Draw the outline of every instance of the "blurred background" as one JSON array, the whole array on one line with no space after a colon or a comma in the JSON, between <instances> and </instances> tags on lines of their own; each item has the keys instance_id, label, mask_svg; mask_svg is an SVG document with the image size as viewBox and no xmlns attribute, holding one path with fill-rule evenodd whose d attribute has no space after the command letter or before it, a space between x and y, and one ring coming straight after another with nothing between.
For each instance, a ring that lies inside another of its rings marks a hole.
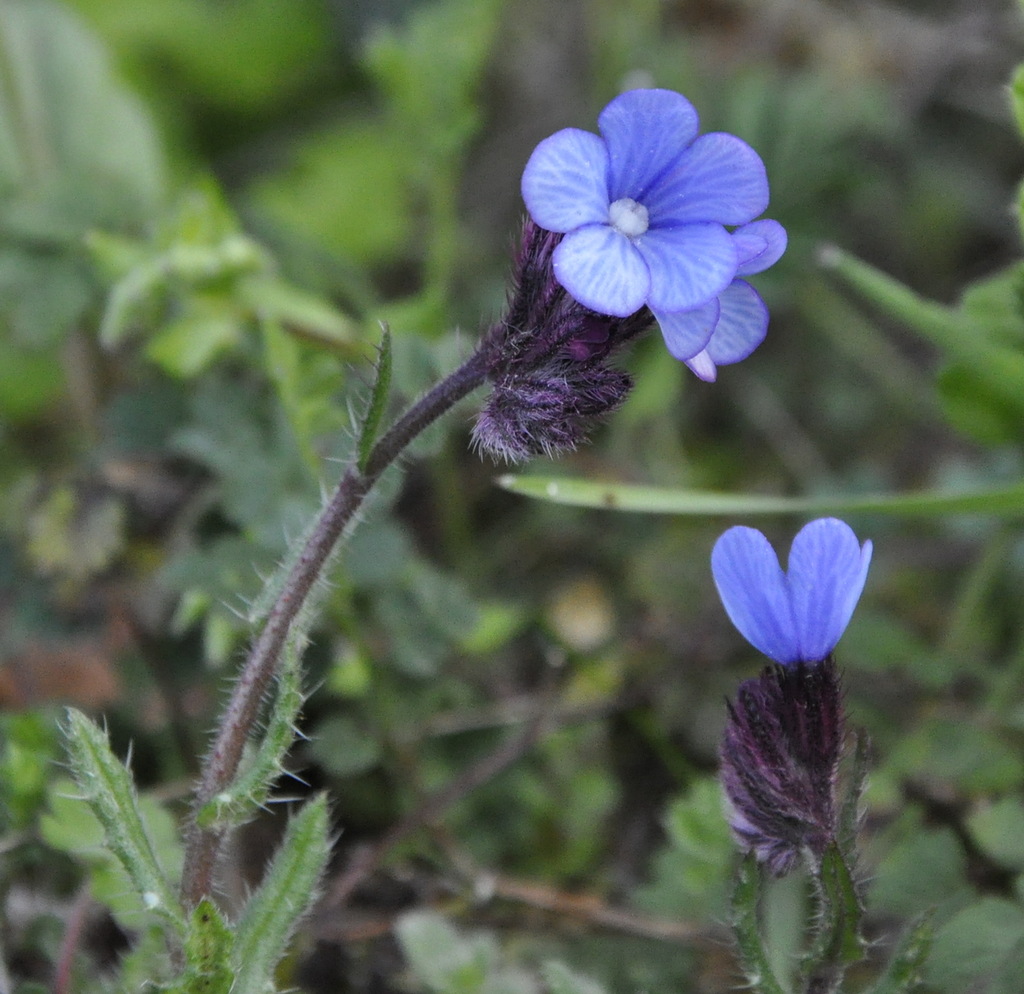
<instances>
[{"instance_id":1,"label":"blurred background","mask_svg":"<svg viewBox=\"0 0 1024 994\"><path fill-rule=\"evenodd\" d=\"M985 397L967 369L915 332L853 296L818 264L822 244L836 244L945 306L984 278L976 312L1016 348L1024 343L1017 192L1024 156L1006 92L1024 42L1020 8L1009 0L558 0L6 0L0 12L0 934L10 990L48 989L72 920L84 924L73 951L74 990L99 990L105 971L140 944L139 917L95 843L84 807L65 798L58 727L63 704L104 716L115 744L166 821L165 859L176 859L174 833L227 682L250 637L245 612L354 449L349 411L365 402L381 320L395 335L395 392L409 400L459 360L502 308L509 255L522 215L518 176L536 142L563 126L595 129L597 112L622 88L650 84L683 91L701 112L703 130L729 130L754 144L769 168L772 216L790 231L789 253L757 282L773 313L767 342L748 360L703 385L666 354L655 330L627 358L638 387L587 449L528 471L744 493L831 496L997 485L1022 475L1021 408ZM430 968L394 939L394 922L414 909L442 911L456 929L491 933L489 990L536 990L535 964L555 955L617 990L726 991L737 978L723 927L733 855L715 776L725 697L762 664L728 624L710 581L709 548L731 518L628 515L551 506L500 491L497 468L468 449L473 399L429 434L385 482L335 568L308 660L312 693L281 799L329 788L339 841L321 908L301 929L285 981L308 993L429 988ZM1015 510L996 515L855 515L848 520L876 549L866 593L839 651L852 721L871 735L875 765L863 824L870 928L880 958L903 922L938 904L942 929L927 975L935 991L1014 990L1024 942L1024 545ZM283 802L241 834L224 881L226 905L258 877L288 810ZM775 889L770 920L784 958L806 891L797 878ZM785 549L801 518L749 518Z\"/></svg>"}]
</instances>

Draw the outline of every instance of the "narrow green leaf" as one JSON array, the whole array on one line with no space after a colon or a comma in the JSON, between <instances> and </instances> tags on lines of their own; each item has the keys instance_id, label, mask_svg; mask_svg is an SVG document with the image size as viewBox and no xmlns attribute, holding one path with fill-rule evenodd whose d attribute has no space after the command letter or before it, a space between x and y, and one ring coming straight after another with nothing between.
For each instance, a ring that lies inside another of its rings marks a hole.
<instances>
[{"instance_id":1,"label":"narrow green leaf","mask_svg":"<svg viewBox=\"0 0 1024 994\"><path fill-rule=\"evenodd\" d=\"M293 634L285 645L283 662L277 680L277 688L263 737L232 783L200 808L196 818L198 825L204 828L230 828L247 822L258 809L265 805L271 788L283 770L284 759L295 738L298 715L304 700L300 662L301 650L297 638L304 644L301 634Z\"/></svg>"},{"instance_id":2,"label":"narrow green leaf","mask_svg":"<svg viewBox=\"0 0 1024 994\"><path fill-rule=\"evenodd\" d=\"M376 368L375 380L362 422L358 444L358 463L360 470L365 470L386 408L392 373L392 350L390 330L386 323L382 323L382 336Z\"/></svg>"},{"instance_id":3,"label":"narrow green leaf","mask_svg":"<svg viewBox=\"0 0 1024 994\"><path fill-rule=\"evenodd\" d=\"M189 931L184 943L185 967L182 973L167 990L167 994L228 994L232 991L235 978L231 965L232 932L216 907L208 899L204 899L193 911L189 920Z\"/></svg>"},{"instance_id":4,"label":"narrow green leaf","mask_svg":"<svg viewBox=\"0 0 1024 994\"><path fill-rule=\"evenodd\" d=\"M112 348L118 345L131 333L136 310L145 301L162 289L168 277L168 272L165 258L161 256L154 259L148 259L133 268L113 286L109 293L97 336L102 346Z\"/></svg>"},{"instance_id":5,"label":"narrow green leaf","mask_svg":"<svg viewBox=\"0 0 1024 994\"><path fill-rule=\"evenodd\" d=\"M106 733L79 711L69 708L65 729L70 769L75 780L103 828L108 847L119 859L146 908L163 918L181 937L185 932L184 912L159 863L140 812L138 798L129 772L111 751Z\"/></svg>"},{"instance_id":6,"label":"narrow green leaf","mask_svg":"<svg viewBox=\"0 0 1024 994\"><path fill-rule=\"evenodd\" d=\"M933 914L930 912L917 918L910 924L892 955L886 971L866 994L911 994L923 981L923 967L931 948L934 933Z\"/></svg>"},{"instance_id":7,"label":"narrow green leaf","mask_svg":"<svg viewBox=\"0 0 1024 994\"><path fill-rule=\"evenodd\" d=\"M250 899L237 926L234 959L236 978L234 990L248 994L270 989L275 968L286 952L288 943L298 923L308 911L316 897L318 885L330 854L328 837L329 821L326 797L321 794L308 802L291 818L283 840L258 888Z\"/></svg>"},{"instance_id":8,"label":"narrow green leaf","mask_svg":"<svg viewBox=\"0 0 1024 994\"><path fill-rule=\"evenodd\" d=\"M820 261L823 267L838 276L843 282L881 310L939 344L966 351L971 339L963 336L962 322L954 309L924 298L896 279L835 246L825 246L820 253Z\"/></svg>"},{"instance_id":9,"label":"narrow green leaf","mask_svg":"<svg viewBox=\"0 0 1024 994\"><path fill-rule=\"evenodd\" d=\"M837 989L839 980L848 966L861 960L864 954L864 944L859 931L863 909L849 864L834 842L825 852L814 874L818 903L814 926L815 938L804 960L805 975L809 978L829 977L834 985L826 988L831 991Z\"/></svg>"},{"instance_id":10,"label":"narrow green leaf","mask_svg":"<svg viewBox=\"0 0 1024 994\"><path fill-rule=\"evenodd\" d=\"M845 496L790 497L750 494L735 494L566 478L507 474L497 479L498 485L514 493L565 505L638 513L720 516L791 514L798 515L837 513L877 513L897 515L938 515L980 513L1013 517L1024 516L1024 481L989 489L957 493L928 492Z\"/></svg>"},{"instance_id":11,"label":"narrow green leaf","mask_svg":"<svg viewBox=\"0 0 1024 994\"><path fill-rule=\"evenodd\" d=\"M775 976L761 937L758 910L762 881L761 871L755 857L749 853L743 858L738 867L732 901L732 924L740 959L749 987L760 994L786 994Z\"/></svg>"},{"instance_id":12,"label":"narrow green leaf","mask_svg":"<svg viewBox=\"0 0 1024 994\"><path fill-rule=\"evenodd\" d=\"M848 865L854 865L856 838L860 817L861 799L866 786L870 763L870 742L866 733L859 729L854 732L854 751L848 775L846 793L843 799L839 815L837 837L840 850L847 860Z\"/></svg>"},{"instance_id":13,"label":"narrow green leaf","mask_svg":"<svg viewBox=\"0 0 1024 994\"><path fill-rule=\"evenodd\" d=\"M351 318L341 313L325 300L318 296L272 276L261 274L240 280L237 286L237 295L263 320L272 320L280 323L290 332L352 358L363 354L364 348L357 336L357 323Z\"/></svg>"}]
</instances>

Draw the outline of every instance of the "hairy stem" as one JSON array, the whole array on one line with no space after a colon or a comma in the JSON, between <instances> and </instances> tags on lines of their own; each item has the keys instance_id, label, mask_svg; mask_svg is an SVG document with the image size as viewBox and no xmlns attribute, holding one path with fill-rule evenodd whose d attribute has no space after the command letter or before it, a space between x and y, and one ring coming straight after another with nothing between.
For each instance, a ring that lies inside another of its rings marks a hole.
<instances>
[{"instance_id":1,"label":"hairy stem","mask_svg":"<svg viewBox=\"0 0 1024 994\"><path fill-rule=\"evenodd\" d=\"M462 365L413 405L374 446L361 472L354 463L348 467L323 510L284 583L261 632L249 652L220 721L210 750L205 758L186 835L186 846L181 898L189 910L212 893L214 869L224 829L199 827L195 816L206 803L229 786L238 770L246 742L254 728L261 702L275 674L290 631L338 541L383 472L425 428L484 382L487 367L482 353L477 351Z\"/></svg>"}]
</instances>

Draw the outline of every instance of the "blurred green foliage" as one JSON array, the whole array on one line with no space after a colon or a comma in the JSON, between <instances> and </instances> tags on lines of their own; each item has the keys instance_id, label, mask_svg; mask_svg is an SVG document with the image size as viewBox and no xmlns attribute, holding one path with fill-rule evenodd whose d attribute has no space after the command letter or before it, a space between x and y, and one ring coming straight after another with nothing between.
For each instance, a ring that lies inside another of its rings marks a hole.
<instances>
[{"instance_id":1,"label":"blurred green foliage","mask_svg":"<svg viewBox=\"0 0 1024 994\"><path fill-rule=\"evenodd\" d=\"M866 597L840 649L852 719L872 735L875 763L863 828L870 928L883 948L917 915L934 907L938 929L925 974L930 991L1021 989L1024 757L1024 549L1019 532L1024 321L1018 224L1008 211L1024 162L1015 125L1024 119L1013 19L1002 34L931 3L882 7L601 0L553 6L531 0L6 0L0 8L0 957L15 990L51 983L82 887L89 887L91 924L71 950L77 991L101 991L119 960L123 988L139 990L166 953L98 838L94 815L60 776L55 703L105 713L116 754L132 753L145 818L162 860L174 867L177 820L228 673L265 606L263 588L358 445L351 413L366 410L382 320L393 333L392 395L408 400L454 364L501 305L507 256L519 220L518 175L534 143L561 126L593 127L594 114L621 85L651 82L687 93L707 128L735 131L762 152L792 248L760 284L773 310L767 344L709 388L689 380L651 335L629 358L638 388L594 444L556 469L573 477L855 507L850 521L877 549ZM707 558L720 518L615 514L516 498L492 486L496 470L466 451L467 407L421 439L402 472L389 473L322 590L298 743L272 801L330 789L337 873L450 785L465 784L436 815L392 843L339 915L328 903L302 926L277 981L313 993L380 984L455 993L727 988L737 977L721 931L733 856L713 775L725 696L759 664L729 628L711 589ZM225 881L225 915L253 893L282 829L267 812L241 833ZM800 882L770 898L777 958L790 956L804 907ZM899 518L867 500L877 494L997 492L1002 503L906 504ZM541 714L536 735L490 775L470 778ZM190 933L208 961L227 946L213 915ZM841 247L838 266L819 266L821 241ZM787 541L800 510L766 526ZM216 989L225 977L210 969L189 981Z\"/></svg>"}]
</instances>

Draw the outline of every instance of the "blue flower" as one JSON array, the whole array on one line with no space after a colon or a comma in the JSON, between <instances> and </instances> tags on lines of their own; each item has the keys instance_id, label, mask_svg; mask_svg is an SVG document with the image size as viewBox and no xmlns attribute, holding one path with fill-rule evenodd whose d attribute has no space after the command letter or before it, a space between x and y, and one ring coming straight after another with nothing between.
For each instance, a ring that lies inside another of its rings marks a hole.
<instances>
[{"instance_id":1,"label":"blue flower","mask_svg":"<svg viewBox=\"0 0 1024 994\"><path fill-rule=\"evenodd\" d=\"M849 621L864 586L872 552L870 540L861 546L851 528L836 518L822 518L809 523L795 536L790 553L788 573L784 573L768 540L756 529L738 526L729 529L716 542L711 559L713 575L726 612L741 634L758 650L781 664L818 662L829 657Z\"/></svg>"},{"instance_id":2,"label":"blue flower","mask_svg":"<svg viewBox=\"0 0 1024 994\"><path fill-rule=\"evenodd\" d=\"M731 286L741 261L737 240L724 226L746 225L763 212L768 204L768 182L763 164L756 152L736 136L714 132L698 137L698 115L688 100L671 90L631 90L614 99L599 115L600 136L577 129L563 129L540 143L531 155L522 178L522 194L530 216L539 227L564 235L552 256L555 278L581 305L602 314L627 318L646 305L657 315L691 311L713 302ZM711 328L686 359L703 350L715 329Z\"/></svg>"},{"instance_id":3,"label":"blue flower","mask_svg":"<svg viewBox=\"0 0 1024 994\"><path fill-rule=\"evenodd\" d=\"M724 291L711 301L694 310L670 313L654 310L670 354L681 360L701 379L710 382L716 380L716 366L738 362L750 355L765 338L768 325L768 310L757 291L746 280L734 279ZM787 235L781 224L773 220L761 219L736 229L732 235L738 258L737 276L753 275L771 267L781 256L787 247Z\"/></svg>"}]
</instances>

